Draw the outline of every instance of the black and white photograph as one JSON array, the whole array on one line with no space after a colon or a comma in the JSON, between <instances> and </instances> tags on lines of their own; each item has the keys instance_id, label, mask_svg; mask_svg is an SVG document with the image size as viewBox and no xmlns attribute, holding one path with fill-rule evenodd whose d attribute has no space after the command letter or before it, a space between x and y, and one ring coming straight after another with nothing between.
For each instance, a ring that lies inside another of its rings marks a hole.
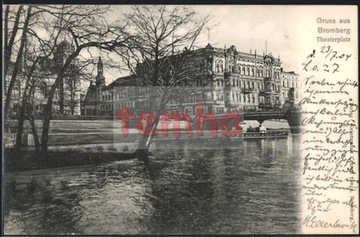
<instances>
[{"instance_id":1,"label":"black and white photograph","mask_svg":"<svg viewBox=\"0 0 360 237\"><path fill-rule=\"evenodd\" d=\"M356 5L150 5L125 5L3 4L2 125L2 235L116 235L238 235L359 234L358 83L358 10Z\"/></svg>"}]
</instances>

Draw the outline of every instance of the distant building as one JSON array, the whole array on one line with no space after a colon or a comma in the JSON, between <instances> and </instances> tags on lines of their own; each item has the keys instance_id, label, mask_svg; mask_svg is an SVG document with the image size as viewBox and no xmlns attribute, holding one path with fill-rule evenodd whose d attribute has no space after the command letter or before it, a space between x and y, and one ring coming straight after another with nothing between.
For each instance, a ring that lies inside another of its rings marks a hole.
<instances>
[{"instance_id":1,"label":"distant building","mask_svg":"<svg viewBox=\"0 0 360 237\"><path fill-rule=\"evenodd\" d=\"M36 114L41 115L42 112L47 102L49 92L57 77L59 71L68 56L74 51L74 47L67 41L62 41L57 47L54 53L54 58L44 58L40 59L34 73L30 84L31 98L30 102L34 108ZM80 102L80 94L79 79L76 70L76 60L69 68L55 93L53 101L53 114L71 114L78 115L81 113ZM22 63L22 67L19 72L18 77L13 88L12 94L10 112L11 116L16 116L19 108L25 87L25 82L26 74L24 74L26 64L31 65L35 59L30 52L26 53L27 57ZM7 86L10 80L12 73L14 63L11 63L9 72L5 79L6 81L5 85ZM7 87L5 89L7 92Z\"/></svg>"},{"instance_id":2,"label":"distant building","mask_svg":"<svg viewBox=\"0 0 360 237\"><path fill-rule=\"evenodd\" d=\"M103 114L102 101L102 96L103 90L105 87L105 78L103 74L103 63L100 57L99 58L99 59L97 67L97 75L95 81L91 80L90 85L86 93L84 100L84 109L83 111L85 115L99 115Z\"/></svg>"},{"instance_id":3,"label":"distant building","mask_svg":"<svg viewBox=\"0 0 360 237\"><path fill-rule=\"evenodd\" d=\"M299 89L298 75L293 72L285 72L281 67L281 61L270 54L259 55L255 52L251 53L238 52L234 46L225 49L215 48L208 44L206 47L191 51L184 67L193 68L188 74L188 80L182 83L180 89L180 93L167 104L166 111L185 111L191 114L196 114L196 101L203 101L203 112L223 113L227 111L239 111L268 110L281 109L285 102L289 100L289 92L292 91L297 99L299 96L298 87ZM97 80L95 84L91 83L87 93L87 102L85 102L85 114L105 114L109 115L113 114L114 109L118 111L124 103L129 108L137 112L146 111L154 97L148 96L151 91L151 87L142 87L141 78L136 76L129 76L116 79L110 86L105 86ZM100 71L98 65L98 77L102 72L102 65ZM95 92L101 90L101 98ZM96 111L94 104L98 106Z\"/></svg>"},{"instance_id":4,"label":"distant building","mask_svg":"<svg viewBox=\"0 0 360 237\"><path fill-rule=\"evenodd\" d=\"M288 72L284 71L282 71L281 76L281 103L283 104L287 101L285 100L290 98L290 94L291 88L294 88L294 93L293 97L294 101L295 104L299 102L302 97L300 92L301 90L301 84L299 81L299 75L297 74L293 71Z\"/></svg>"}]
</instances>

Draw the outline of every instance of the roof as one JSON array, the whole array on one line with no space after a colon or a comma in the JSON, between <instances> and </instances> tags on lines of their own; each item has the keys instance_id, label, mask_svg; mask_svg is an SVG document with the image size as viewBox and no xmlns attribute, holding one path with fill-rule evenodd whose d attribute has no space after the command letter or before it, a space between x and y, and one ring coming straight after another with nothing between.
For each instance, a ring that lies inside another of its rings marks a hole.
<instances>
[{"instance_id":1,"label":"roof","mask_svg":"<svg viewBox=\"0 0 360 237\"><path fill-rule=\"evenodd\" d=\"M92 83L90 83L90 85L87 91L84 99L84 103L87 104L95 104L97 102L96 93L96 86Z\"/></svg>"},{"instance_id":2,"label":"roof","mask_svg":"<svg viewBox=\"0 0 360 237\"><path fill-rule=\"evenodd\" d=\"M135 86L137 85L136 82L137 77L134 75L131 75L127 76L118 78L111 83L103 89L106 90L113 89L114 87L121 86Z\"/></svg>"},{"instance_id":3,"label":"roof","mask_svg":"<svg viewBox=\"0 0 360 237\"><path fill-rule=\"evenodd\" d=\"M284 74L289 74L296 75L300 75L298 74L293 71L283 71Z\"/></svg>"}]
</instances>

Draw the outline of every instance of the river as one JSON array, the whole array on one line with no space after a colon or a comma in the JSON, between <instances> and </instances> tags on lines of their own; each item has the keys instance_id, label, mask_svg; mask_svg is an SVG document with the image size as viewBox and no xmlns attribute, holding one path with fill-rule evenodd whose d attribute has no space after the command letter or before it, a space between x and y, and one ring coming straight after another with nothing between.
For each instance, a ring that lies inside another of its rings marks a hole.
<instances>
[{"instance_id":1,"label":"river","mask_svg":"<svg viewBox=\"0 0 360 237\"><path fill-rule=\"evenodd\" d=\"M254 139L243 141L237 149L200 149L156 150L148 165L137 160L119 161L95 165L6 173L5 184L5 199L4 222L5 234L47 235L52 234L190 234L283 234L300 233L300 152L298 147L300 136L290 135L285 139Z\"/></svg>"}]
</instances>

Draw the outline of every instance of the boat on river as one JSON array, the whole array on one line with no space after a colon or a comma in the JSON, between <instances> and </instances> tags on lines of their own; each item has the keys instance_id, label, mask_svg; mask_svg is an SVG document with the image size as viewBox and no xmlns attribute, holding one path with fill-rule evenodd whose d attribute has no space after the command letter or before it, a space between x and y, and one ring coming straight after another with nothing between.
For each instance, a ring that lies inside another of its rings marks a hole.
<instances>
[{"instance_id":1,"label":"boat on river","mask_svg":"<svg viewBox=\"0 0 360 237\"><path fill-rule=\"evenodd\" d=\"M192 134L192 136L188 136L184 130L179 130L176 137L172 135L168 134L167 136L162 136L159 134L155 137L155 141L173 141L186 140L191 141L198 140L196 141L207 140L216 140L231 139L231 141L234 141L242 139L263 139L280 138L284 138L288 137L289 133L289 129L257 129L259 128L252 129L250 128L243 132L241 130L240 134L229 136L230 135L225 135L220 131L210 131L212 130L203 131L202 135Z\"/></svg>"}]
</instances>

